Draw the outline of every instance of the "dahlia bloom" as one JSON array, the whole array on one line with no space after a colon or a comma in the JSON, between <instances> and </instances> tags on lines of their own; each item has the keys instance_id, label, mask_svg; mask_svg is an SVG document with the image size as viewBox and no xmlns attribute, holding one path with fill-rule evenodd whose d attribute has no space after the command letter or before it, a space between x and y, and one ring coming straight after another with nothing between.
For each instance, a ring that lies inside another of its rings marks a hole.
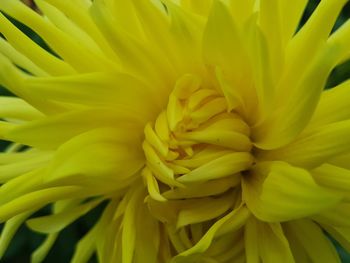
<instances>
[{"instance_id":1,"label":"dahlia bloom","mask_svg":"<svg viewBox=\"0 0 350 263\"><path fill-rule=\"evenodd\" d=\"M34 231L46 234L48 238L32 253L32 263L42 262L57 238L61 230L102 203L107 204L98 221L78 243L71 263L85 263L96 253L99 263L199 263L228 262L268 263L341 262L326 232L350 251L350 81L326 91L322 90L330 73L339 64L350 58L350 21L331 34L332 28L346 0L323 0L302 28L297 31L299 22L308 1L220 0L36 0L40 14L27 7L18 0L0 0L0 83L16 96L0 96L0 137L11 144L0 155L0 221L5 223L0 239L0 252L2 256L19 227L24 224ZM12 24L8 17L15 19L33 30L48 45L46 49L34 42ZM51 204L51 214L37 217L34 213Z\"/></svg>"}]
</instances>

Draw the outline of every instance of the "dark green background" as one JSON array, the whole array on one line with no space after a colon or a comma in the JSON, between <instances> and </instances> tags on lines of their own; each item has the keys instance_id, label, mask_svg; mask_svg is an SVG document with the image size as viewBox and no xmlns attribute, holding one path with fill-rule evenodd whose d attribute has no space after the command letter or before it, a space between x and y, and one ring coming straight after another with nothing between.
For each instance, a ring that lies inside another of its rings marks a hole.
<instances>
[{"instance_id":1,"label":"dark green background","mask_svg":"<svg viewBox=\"0 0 350 263\"><path fill-rule=\"evenodd\" d=\"M73 253L76 242L84 235L97 219L104 205L103 203L102 205L91 212L83 218L74 223L62 232L56 242L54 247L49 254L45 262L50 263L68 263ZM5 256L1 262L8 263L26 263L30 261L29 257L31 253L43 240L44 236L31 232L24 226L22 226L12 242ZM336 68L332 73L325 88L330 88L342 82L350 77L350 62L347 62ZM18 26L22 30L37 42L49 49L41 39L28 28L14 21ZM344 21L350 17L350 3L344 9L336 24L335 29L341 25ZM301 25L305 22L319 2L320 1L314 0L309 3L302 20ZM348 254L338 246L337 247L339 252L344 263L350 263L350 255ZM49 209L48 207L39 213L44 214L48 213ZM9 95L10 94L1 88L0 93ZM96 262L96 259L92 259L91 262ZM2 142L2 147L5 145Z\"/></svg>"}]
</instances>

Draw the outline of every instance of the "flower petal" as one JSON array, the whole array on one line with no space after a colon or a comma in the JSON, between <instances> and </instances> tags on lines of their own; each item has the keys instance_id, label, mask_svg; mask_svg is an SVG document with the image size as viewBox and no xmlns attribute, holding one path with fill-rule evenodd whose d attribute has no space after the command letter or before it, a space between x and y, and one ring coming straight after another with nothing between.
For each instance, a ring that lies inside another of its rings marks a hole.
<instances>
[{"instance_id":1,"label":"flower petal","mask_svg":"<svg viewBox=\"0 0 350 263\"><path fill-rule=\"evenodd\" d=\"M295 167L283 162L260 163L249 176L243 177L243 198L254 215L261 220L269 222L281 222L304 217L315 214L335 204L341 200L342 196L317 184L307 170Z\"/></svg>"},{"instance_id":2,"label":"flower petal","mask_svg":"<svg viewBox=\"0 0 350 263\"><path fill-rule=\"evenodd\" d=\"M341 262L337 252L335 248L331 242L324 234L319 226L315 223L310 220L304 219L288 222L282 225L285 230L287 237L292 236L296 241L300 243L309 257L312 262L324 263L328 263L332 262L339 263Z\"/></svg>"},{"instance_id":3,"label":"flower petal","mask_svg":"<svg viewBox=\"0 0 350 263\"><path fill-rule=\"evenodd\" d=\"M320 129L319 126L326 125L332 123L350 119L350 81L347 81L329 90L325 90L322 94L318 105L315 111L314 115L309 124L309 129Z\"/></svg>"},{"instance_id":4,"label":"flower petal","mask_svg":"<svg viewBox=\"0 0 350 263\"><path fill-rule=\"evenodd\" d=\"M52 215L45 216L33 218L26 221L26 224L33 230L42 233L51 234L60 232L62 230L78 218L82 216L95 207L103 200L99 199L98 200L92 201L78 206L63 210L62 212L59 212Z\"/></svg>"},{"instance_id":5,"label":"flower petal","mask_svg":"<svg viewBox=\"0 0 350 263\"><path fill-rule=\"evenodd\" d=\"M290 144L282 148L272 151L261 153L261 158L267 160L282 160L297 166L308 168L313 168L322 164L332 158L350 151L350 139L349 135L350 129L350 120L343 121L332 123L313 130L307 133L300 135L299 138Z\"/></svg>"},{"instance_id":6,"label":"flower petal","mask_svg":"<svg viewBox=\"0 0 350 263\"><path fill-rule=\"evenodd\" d=\"M334 1L322 1L317 8L311 17L290 43L287 50L284 73L278 83L274 105L274 111L261 123L256 127L253 136L256 145L264 149L274 149L283 146L290 142L303 130L310 119L317 105L320 96L329 74L337 62L341 49L336 46L327 46L326 41L331 31L337 17L343 6L348 0L338 0ZM306 59L310 63L305 63Z\"/></svg>"}]
</instances>

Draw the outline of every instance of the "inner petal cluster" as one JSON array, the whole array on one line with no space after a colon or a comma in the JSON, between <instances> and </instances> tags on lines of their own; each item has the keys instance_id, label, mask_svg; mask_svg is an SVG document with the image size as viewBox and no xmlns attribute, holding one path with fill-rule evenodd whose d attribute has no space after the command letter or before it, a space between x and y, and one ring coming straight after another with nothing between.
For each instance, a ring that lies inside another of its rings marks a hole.
<instances>
[{"instance_id":1,"label":"inner petal cluster","mask_svg":"<svg viewBox=\"0 0 350 263\"><path fill-rule=\"evenodd\" d=\"M142 173L148 188L150 199L149 205L151 212L159 219L180 227L210 220L223 216L241 203L241 172L246 171L254 164L254 158L251 153L250 128L242 118L236 112L229 112L225 97L216 89L202 85L198 77L191 75L185 75L177 81L176 86L170 96L166 109L160 113L155 122L146 125L143 147L147 163ZM163 212L169 209L173 210L172 213Z\"/></svg>"}]
</instances>

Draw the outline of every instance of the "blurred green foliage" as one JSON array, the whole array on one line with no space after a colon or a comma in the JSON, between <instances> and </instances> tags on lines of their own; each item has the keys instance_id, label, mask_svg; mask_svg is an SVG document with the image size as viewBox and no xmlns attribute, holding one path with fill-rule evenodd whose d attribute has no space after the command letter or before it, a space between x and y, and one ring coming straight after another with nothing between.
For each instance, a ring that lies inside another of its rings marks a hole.
<instances>
[{"instance_id":1,"label":"blurred green foliage","mask_svg":"<svg viewBox=\"0 0 350 263\"><path fill-rule=\"evenodd\" d=\"M61 233L53 248L50 252L45 262L50 263L64 263L69 262L74 250L76 243L91 227L98 218L105 204L101 205L76 222L72 224ZM20 229L13 240L1 263L25 263L30 262L30 254L39 246L46 236L31 232L24 224ZM334 69L327 83L326 88L330 88L335 86L345 80L350 78L350 61L348 61ZM30 29L24 25L16 21L12 20L14 24L41 46L53 53L41 38ZM347 4L343 10L333 30L335 30L345 22L350 16L350 4ZM303 16L300 26L302 26L316 7L320 0L311 0ZM346 253L334 240L338 251L342 259L342 263L350 263L350 254ZM49 206L36 215L44 215L49 213L50 209ZM13 95L1 87L0 88L0 94L5 95ZM0 143L0 148L4 147L7 143L4 142ZM90 263L97 262L96 258L90 259Z\"/></svg>"}]
</instances>

